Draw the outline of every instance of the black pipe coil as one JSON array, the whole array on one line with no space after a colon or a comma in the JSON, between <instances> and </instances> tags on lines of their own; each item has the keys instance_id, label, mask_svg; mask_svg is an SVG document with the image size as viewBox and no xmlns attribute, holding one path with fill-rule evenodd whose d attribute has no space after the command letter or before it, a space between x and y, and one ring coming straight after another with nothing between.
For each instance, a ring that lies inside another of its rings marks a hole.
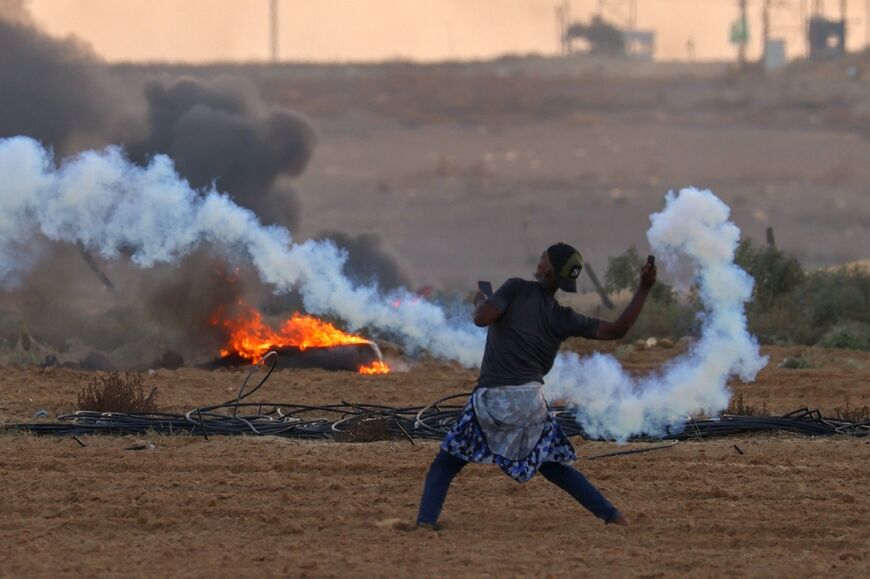
<instances>
[{"instance_id":1,"label":"black pipe coil","mask_svg":"<svg viewBox=\"0 0 870 579\"><path fill-rule=\"evenodd\" d=\"M4 425L0 430L26 432L38 435L75 436L90 434L183 434L207 436L214 435L267 435L303 439L331 439L357 428L360 424L378 422L384 433L400 438L441 440L461 414L463 405L444 403L455 400L468 398L469 392L448 396L423 407L392 407L374 404L355 404L343 401L339 404L311 405L277 402L242 402L266 383L274 368L277 355L270 351L261 363L269 362L268 370L259 383L248 392L244 391L257 366L248 373L235 399L219 404L195 408L183 414L163 413L127 413L79 411L58 416L56 423L25 423ZM705 439L747 433L782 431L811 436L848 435L862 437L870 436L870 421L852 422L825 417L817 410L803 408L781 416L741 416L725 415L715 418L690 418L660 436L638 435L629 440L638 441ZM551 408L562 430L568 437L579 436L589 439L570 408L559 406ZM256 412L246 413L256 407Z\"/></svg>"}]
</instances>

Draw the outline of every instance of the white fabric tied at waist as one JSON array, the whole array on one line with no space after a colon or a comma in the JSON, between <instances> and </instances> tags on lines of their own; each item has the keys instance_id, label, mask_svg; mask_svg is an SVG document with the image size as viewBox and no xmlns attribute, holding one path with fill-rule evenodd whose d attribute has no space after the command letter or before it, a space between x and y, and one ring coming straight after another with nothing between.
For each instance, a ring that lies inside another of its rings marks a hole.
<instances>
[{"instance_id":1,"label":"white fabric tied at waist","mask_svg":"<svg viewBox=\"0 0 870 579\"><path fill-rule=\"evenodd\" d=\"M472 394L472 401L478 422L483 431L490 451L510 460L519 460L527 458L539 441L548 417L548 409L542 393L542 384L533 382L516 386L504 386L489 388L479 388Z\"/></svg>"}]
</instances>

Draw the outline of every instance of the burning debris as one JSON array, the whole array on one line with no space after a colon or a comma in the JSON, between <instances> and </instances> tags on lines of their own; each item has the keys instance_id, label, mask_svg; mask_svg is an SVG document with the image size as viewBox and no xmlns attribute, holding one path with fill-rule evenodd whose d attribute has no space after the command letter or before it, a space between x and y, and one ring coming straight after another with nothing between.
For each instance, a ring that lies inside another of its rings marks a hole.
<instances>
[{"instance_id":1,"label":"burning debris","mask_svg":"<svg viewBox=\"0 0 870 579\"><path fill-rule=\"evenodd\" d=\"M328 369L357 371L361 374L383 374L391 372L376 343L361 336L344 332L328 322L296 311L276 329L265 322L259 311L240 300L233 307L219 306L212 316L210 324L225 336L225 344L220 351L221 357L203 366L210 369L240 366L259 362L266 353L272 350L278 352L278 368L319 367Z\"/></svg>"}]
</instances>

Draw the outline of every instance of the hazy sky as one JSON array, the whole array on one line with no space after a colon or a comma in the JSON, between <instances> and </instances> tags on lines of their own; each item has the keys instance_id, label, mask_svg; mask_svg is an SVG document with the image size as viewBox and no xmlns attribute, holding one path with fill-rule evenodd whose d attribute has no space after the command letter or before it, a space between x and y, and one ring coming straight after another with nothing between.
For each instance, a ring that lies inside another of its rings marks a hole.
<instances>
[{"instance_id":1,"label":"hazy sky","mask_svg":"<svg viewBox=\"0 0 870 579\"><path fill-rule=\"evenodd\" d=\"M425 60L484 58L510 53L555 53L557 47L555 9L558 0L279 0L282 60L378 60L398 58ZM38 23L55 36L75 35L89 43L98 54L111 61L160 61L267 60L269 53L268 20L269 0L29 0L29 7ZM732 59L736 51L728 44L728 28L737 15L737 0L638 0L638 26L658 31L657 59L685 59L687 41L693 38L697 59ZM803 52L803 43L798 30L800 0L791 0L796 9L776 13L774 35L786 37L790 54ZM859 49L865 42L865 0L850 1L850 47ZM760 52L759 23L761 0L749 0L752 34L751 55ZM587 18L598 5L598 0L572 0L571 7L574 19ZM839 2L829 1L831 16L838 16ZM611 10L612 17L620 18L619 10Z\"/></svg>"}]
</instances>

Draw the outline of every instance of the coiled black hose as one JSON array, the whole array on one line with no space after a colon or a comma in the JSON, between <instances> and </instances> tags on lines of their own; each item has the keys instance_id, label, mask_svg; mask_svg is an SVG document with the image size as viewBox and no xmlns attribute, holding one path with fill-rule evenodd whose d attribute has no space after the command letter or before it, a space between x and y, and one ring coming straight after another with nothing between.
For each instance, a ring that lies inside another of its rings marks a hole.
<instances>
[{"instance_id":1,"label":"coiled black hose","mask_svg":"<svg viewBox=\"0 0 870 579\"><path fill-rule=\"evenodd\" d=\"M74 436L89 434L122 434L143 435L147 433L202 435L265 435L304 439L332 439L364 424L378 423L381 433L398 438L441 440L461 414L463 405L444 403L467 398L469 393L448 396L422 407L392 407L374 404L356 404L344 401L329 405L310 405L280 402L243 402L264 385L271 375L277 362L277 353L269 352L246 376L235 399L219 404L195 408L183 414L163 413L126 413L81 411L57 416L57 423L35 423L7 424L1 428L5 431L21 431L39 435ZM781 416L739 416L725 415L715 418L688 419L681 424L671 428L662 436L635 436L632 441L678 440L705 439L744 433L783 431L810 436L848 435L862 437L870 436L870 421L852 422L823 417L819 411L803 408ZM565 435L588 437L576 420L572 409L560 406L551 408ZM248 381L261 366L267 366L266 373L256 386L245 392Z\"/></svg>"}]
</instances>

